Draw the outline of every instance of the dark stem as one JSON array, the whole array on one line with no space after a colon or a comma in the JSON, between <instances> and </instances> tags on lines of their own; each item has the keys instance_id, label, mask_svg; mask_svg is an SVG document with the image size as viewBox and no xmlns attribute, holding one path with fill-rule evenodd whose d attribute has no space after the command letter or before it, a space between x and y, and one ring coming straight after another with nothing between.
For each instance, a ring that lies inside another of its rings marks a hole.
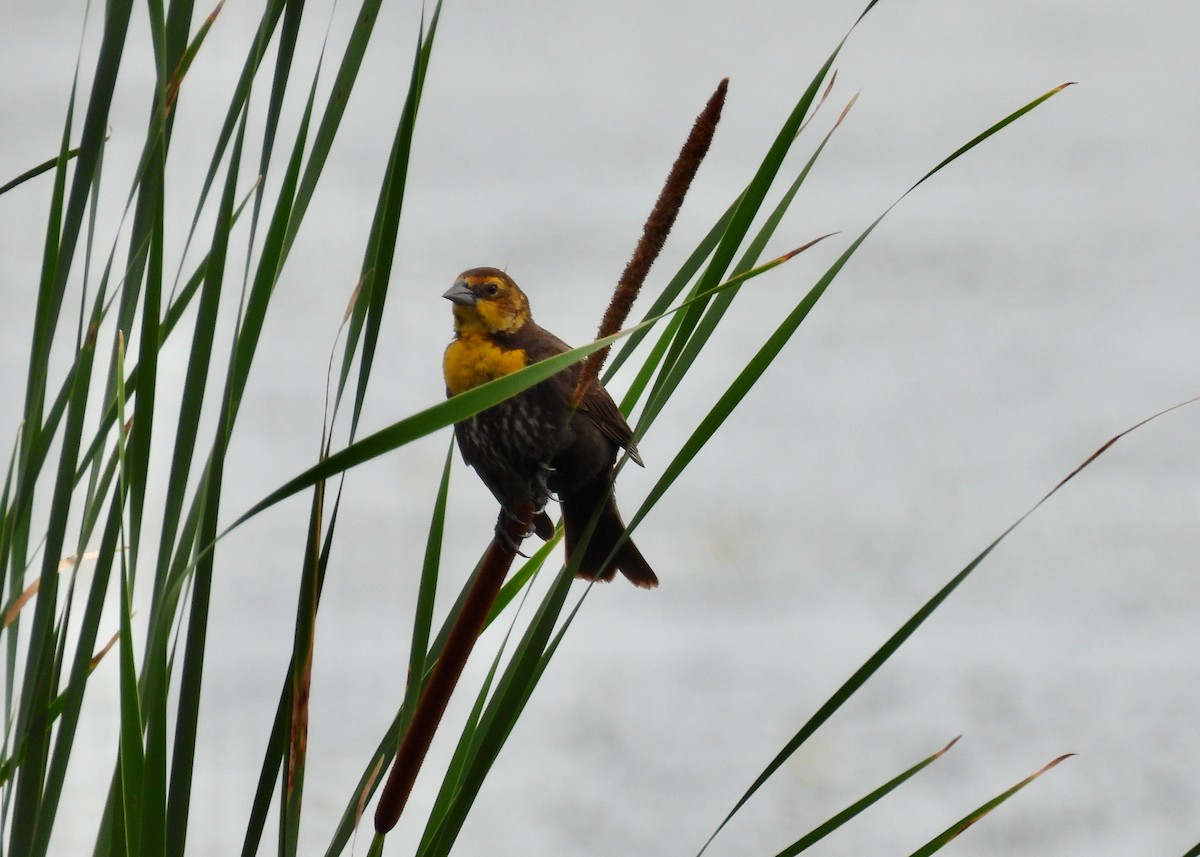
<instances>
[{"instance_id":1,"label":"dark stem","mask_svg":"<svg viewBox=\"0 0 1200 857\"><path fill-rule=\"evenodd\" d=\"M510 568L515 555L514 548L530 530L534 511L533 503L525 500L506 512L502 511L498 527L503 527L508 539L494 537L476 579L448 636L441 655L433 667L410 723L403 737L388 779L382 790L375 814L376 833L385 834L395 826L410 795L417 776L452 693Z\"/></svg>"}]
</instances>

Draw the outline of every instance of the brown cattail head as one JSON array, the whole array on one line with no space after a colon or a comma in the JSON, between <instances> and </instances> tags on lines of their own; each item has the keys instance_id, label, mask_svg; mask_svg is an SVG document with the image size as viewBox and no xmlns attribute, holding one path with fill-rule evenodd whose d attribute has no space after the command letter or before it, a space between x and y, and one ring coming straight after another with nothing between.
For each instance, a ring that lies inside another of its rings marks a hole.
<instances>
[{"instance_id":1,"label":"brown cattail head","mask_svg":"<svg viewBox=\"0 0 1200 857\"><path fill-rule=\"evenodd\" d=\"M663 188L643 228L643 233L620 279L601 323L597 338L603 338L621 329L650 270L665 243L693 179L708 150L720 118L728 85L728 77L721 82L698 117L667 178ZM608 347L592 354L585 362L571 404L577 406L586 390L596 379L607 357Z\"/></svg>"}]
</instances>

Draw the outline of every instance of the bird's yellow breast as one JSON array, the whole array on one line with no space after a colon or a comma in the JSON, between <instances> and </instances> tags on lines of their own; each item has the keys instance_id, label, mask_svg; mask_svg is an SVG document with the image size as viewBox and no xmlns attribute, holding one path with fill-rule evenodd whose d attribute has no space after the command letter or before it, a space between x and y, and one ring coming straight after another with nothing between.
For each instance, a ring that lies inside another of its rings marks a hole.
<instances>
[{"instance_id":1,"label":"bird's yellow breast","mask_svg":"<svg viewBox=\"0 0 1200 857\"><path fill-rule=\"evenodd\" d=\"M444 375L447 388L452 396L523 368L526 364L526 355L524 349L505 349L486 336L474 333L461 335L447 347L444 357Z\"/></svg>"}]
</instances>

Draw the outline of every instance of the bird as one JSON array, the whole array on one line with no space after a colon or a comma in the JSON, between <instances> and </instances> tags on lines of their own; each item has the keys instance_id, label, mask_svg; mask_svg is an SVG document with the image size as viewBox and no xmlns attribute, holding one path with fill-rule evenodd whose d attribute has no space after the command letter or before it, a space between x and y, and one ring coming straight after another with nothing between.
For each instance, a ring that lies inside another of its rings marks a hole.
<instances>
[{"instance_id":1,"label":"bird","mask_svg":"<svg viewBox=\"0 0 1200 857\"><path fill-rule=\"evenodd\" d=\"M570 405L582 366L578 362L541 382L453 426L461 457L474 469L502 507L496 532L503 533L502 522L518 502L529 501L534 505L533 531L546 541L555 531L544 506L553 495L561 506L567 562L579 554L581 540L593 516L598 515L593 533L578 558L577 577L595 581L610 581L618 570L638 588L656 588L659 580L632 540L626 539L613 551L626 529L616 504L611 479L618 451L625 450L635 463L642 465L632 431L613 399L598 381L590 385L574 411ZM462 272L443 296L453 304L454 338L445 350L443 367L448 398L565 351L570 346L534 322L527 296L507 273L495 267L476 267Z\"/></svg>"}]
</instances>

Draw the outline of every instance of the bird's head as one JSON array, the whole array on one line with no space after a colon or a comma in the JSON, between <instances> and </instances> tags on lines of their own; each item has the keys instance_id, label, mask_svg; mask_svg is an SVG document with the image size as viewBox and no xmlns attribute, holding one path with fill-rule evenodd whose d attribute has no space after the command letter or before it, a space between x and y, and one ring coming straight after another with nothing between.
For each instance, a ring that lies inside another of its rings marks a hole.
<instances>
[{"instance_id":1,"label":"bird's head","mask_svg":"<svg viewBox=\"0 0 1200 857\"><path fill-rule=\"evenodd\" d=\"M459 275L454 284L443 296L452 302L456 329L459 333L470 332L494 333L515 331L531 318L528 299L513 280L504 272L495 268L483 267L468 270Z\"/></svg>"}]
</instances>

